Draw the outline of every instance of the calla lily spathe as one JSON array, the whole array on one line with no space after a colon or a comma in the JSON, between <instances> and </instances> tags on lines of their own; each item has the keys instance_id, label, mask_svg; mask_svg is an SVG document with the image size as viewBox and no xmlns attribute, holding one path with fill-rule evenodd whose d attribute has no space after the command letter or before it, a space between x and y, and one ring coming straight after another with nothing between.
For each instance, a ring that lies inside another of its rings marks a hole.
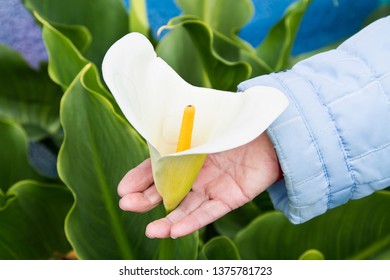
<instances>
[{"instance_id":1,"label":"calla lily spathe","mask_svg":"<svg viewBox=\"0 0 390 280\"><path fill-rule=\"evenodd\" d=\"M147 38L138 33L130 33L117 41L108 51L103 62L103 77L119 106L130 123L144 138L148 144L151 156L154 181L157 189L163 199L164 205L167 211L173 210L190 190L202 166L207 154L225 151L246 144L259 136L288 105L287 98L279 91L273 88L260 86L251 88L241 93L235 93L193 86L184 81L168 64L156 55L152 45ZM175 153L181 124L183 110L188 104L196 107L195 123L193 128L192 145L188 150Z\"/></svg>"}]
</instances>

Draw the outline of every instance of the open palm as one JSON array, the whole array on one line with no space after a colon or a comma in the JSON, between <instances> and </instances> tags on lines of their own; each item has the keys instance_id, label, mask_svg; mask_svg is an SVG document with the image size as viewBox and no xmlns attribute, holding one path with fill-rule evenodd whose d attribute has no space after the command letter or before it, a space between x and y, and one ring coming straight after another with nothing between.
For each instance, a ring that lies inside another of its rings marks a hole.
<instances>
[{"instance_id":1,"label":"open palm","mask_svg":"<svg viewBox=\"0 0 390 280\"><path fill-rule=\"evenodd\" d=\"M216 220L227 213L250 201L281 177L281 173L277 157L274 148L267 135L264 133L250 143L228 151L208 155L202 168L191 190L178 207L165 217L148 224L146 231L146 235L151 238L165 238L169 237L176 238L189 234ZM151 160L147 160L127 173L118 186L118 192L121 197L120 206L124 211L145 212L157 206L162 200L156 189L152 179Z\"/></svg>"}]
</instances>

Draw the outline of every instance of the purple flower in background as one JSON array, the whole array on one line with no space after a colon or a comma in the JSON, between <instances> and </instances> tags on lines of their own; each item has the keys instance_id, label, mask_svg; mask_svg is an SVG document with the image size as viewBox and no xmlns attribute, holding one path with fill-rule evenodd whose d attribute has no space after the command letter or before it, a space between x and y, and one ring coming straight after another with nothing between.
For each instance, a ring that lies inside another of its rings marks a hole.
<instances>
[{"instance_id":1,"label":"purple flower in background","mask_svg":"<svg viewBox=\"0 0 390 280\"><path fill-rule=\"evenodd\" d=\"M20 0L2 0L0 4L0 44L5 44L21 53L30 64L31 66L35 67L39 66L40 61L47 61L47 54L42 39L41 30L30 13L25 8Z\"/></svg>"}]
</instances>

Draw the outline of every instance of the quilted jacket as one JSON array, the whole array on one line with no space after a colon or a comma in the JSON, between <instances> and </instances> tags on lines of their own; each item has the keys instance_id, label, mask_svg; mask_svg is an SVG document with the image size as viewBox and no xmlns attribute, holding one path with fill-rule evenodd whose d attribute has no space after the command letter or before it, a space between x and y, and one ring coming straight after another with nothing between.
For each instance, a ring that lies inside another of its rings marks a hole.
<instances>
[{"instance_id":1,"label":"quilted jacket","mask_svg":"<svg viewBox=\"0 0 390 280\"><path fill-rule=\"evenodd\" d=\"M390 16L374 22L346 41L336 49L316 55L298 63L290 70L254 78L239 85L239 91L258 85L272 86L284 92L290 102L289 107L283 113L269 128L267 132L275 147L285 178L269 188L271 198L276 208L284 212L292 223L302 223L352 199L359 199L390 185Z\"/></svg>"}]
</instances>

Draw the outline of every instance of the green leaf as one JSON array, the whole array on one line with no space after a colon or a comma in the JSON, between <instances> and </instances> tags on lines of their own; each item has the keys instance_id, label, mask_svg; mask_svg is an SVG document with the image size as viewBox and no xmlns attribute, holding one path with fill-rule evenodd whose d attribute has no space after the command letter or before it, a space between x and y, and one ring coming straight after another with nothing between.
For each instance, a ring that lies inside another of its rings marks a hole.
<instances>
[{"instance_id":1,"label":"green leaf","mask_svg":"<svg viewBox=\"0 0 390 280\"><path fill-rule=\"evenodd\" d=\"M360 251L356 254L351 257L351 259L380 259L384 256L389 255L390 247L390 235L387 236L387 237L374 242L368 246L363 250Z\"/></svg>"},{"instance_id":2,"label":"green leaf","mask_svg":"<svg viewBox=\"0 0 390 280\"><path fill-rule=\"evenodd\" d=\"M73 43L73 41L67 37L58 30L50 23L42 18L39 14L34 13L35 17L43 24L42 33L43 31L43 38L47 48L49 56L49 74L52 80L61 86L65 89L70 86L70 85L83 68L90 62L85 58ZM91 63L91 69L86 73L87 77L85 80L89 83L89 85L93 90L101 92L114 106L117 112L121 112L120 111L114 99L99 79L94 78L99 72L95 65ZM87 78L92 75L92 79Z\"/></svg>"},{"instance_id":3,"label":"green leaf","mask_svg":"<svg viewBox=\"0 0 390 280\"><path fill-rule=\"evenodd\" d=\"M229 238L224 236L217 236L208 241L202 248L201 253L201 257L208 260L239 260L240 256L237 248L233 241Z\"/></svg>"},{"instance_id":4,"label":"green leaf","mask_svg":"<svg viewBox=\"0 0 390 280\"><path fill-rule=\"evenodd\" d=\"M343 41L344 40L340 40L333 43L327 45L323 47L317 49L302 53L299 54L290 58L290 65L294 65L299 62L305 59L307 59L319 53L325 52L336 49Z\"/></svg>"},{"instance_id":5,"label":"green leaf","mask_svg":"<svg viewBox=\"0 0 390 280\"><path fill-rule=\"evenodd\" d=\"M261 44L258 46L257 51L258 56L264 60L275 72L277 71L284 70L288 67L290 58L291 52L301 20L304 14L311 2L311 0L301 0L295 2L288 7L283 17L273 26L268 34Z\"/></svg>"},{"instance_id":6,"label":"green leaf","mask_svg":"<svg viewBox=\"0 0 390 280\"><path fill-rule=\"evenodd\" d=\"M0 189L5 193L15 183L24 179L39 179L43 178L30 166L28 159L27 145L28 139L23 129L17 124L9 120L0 120L0 162Z\"/></svg>"},{"instance_id":7,"label":"green leaf","mask_svg":"<svg viewBox=\"0 0 390 280\"><path fill-rule=\"evenodd\" d=\"M179 259L192 260L197 258L197 249L199 245L199 237L197 232L177 239L170 239L172 238L164 239L160 239L158 248L157 253L156 259L163 260L170 260Z\"/></svg>"},{"instance_id":8,"label":"green leaf","mask_svg":"<svg viewBox=\"0 0 390 280\"><path fill-rule=\"evenodd\" d=\"M241 40L233 40L228 38L220 33L214 32L214 40L213 45L214 49L220 56L229 61L240 62L245 62L249 64L251 69L249 78L271 73L273 71L262 58L258 57L255 49L247 43Z\"/></svg>"},{"instance_id":9,"label":"green leaf","mask_svg":"<svg viewBox=\"0 0 390 280\"><path fill-rule=\"evenodd\" d=\"M379 192L365 198L349 202L303 224L297 225L291 224L281 212L270 212L261 216L246 228L236 235L235 242L243 259L297 259L305 251L314 248L322 253L326 259L343 259L360 258L369 259L377 253L390 246L390 192Z\"/></svg>"},{"instance_id":10,"label":"green leaf","mask_svg":"<svg viewBox=\"0 0 390 280\"><path fill-rule=\"evenodd\" d=\"M382 249L384 250L381 250L372 255L370 255L370 258L374 260L390 260L390 243L387 243L389 244Z\"/></svg>"},{"instance_id":11,"label":"green leaf","mask_svg":"<svg viewBox=\"0 0 390 280\"><path fill-rule=\"evenodd\" d=\"M259 210L263 213L270 211L275 210L272 200L271 200L268 192L264 192L259 195L255 197L253 201Z\"/></svg>"},{"instance_id":12,"label":"green leaf","mask_svg":"<svg viewBox=\"0 0 390 280\"><path fill-rule=\"evenodd\" d=\"M44 41L48 52L49 60L49 75L54 82L66 89L72 82L84 66L88 64L88 62L74 45L70 39L66 37L56 29L47 21L41 17L38 13L34 12L34 16L43 24L42 32Z\"/></svg>"},{"instance_id":13,"label":"green leaf","mask_svg":"<svg viewBox=\"0 0 390 280\"><path fill-rule=\"evenodd\" d=\"M219 234L224 235L231 238L234 238L236 234L250 224L256 218L263 213L274 210L273 204L272 203L267 192L263 192L263 193L259 195L252 201L235 210L230 212L213 223L215 228Z\"/></svg>"},{"instance_id":14,"label":"green leaf","mask_svg":"<svg viewBox=\"0 0 390 280\"><path fill-rule=\"evenodd\" d=\"M182 27L178 27L171 31L158 43L156 50L157 54L163 59L185 80L192 85L211 88L211 84L208 76L202 63L201 58L197 50L192 43L191 38L186 30Z\"/></svg>"},{"instance_id":15,"label":"green leaf","mask_svg":"<svg viewBox=\"0 0 390 280\"><path fill-rule=\"evenodd\" d=\"M147 10L145 0L132 0L130 3L130 11L129 15L130 17L129 24L129 28L130 32L138 32L144 35L150 39L151 41L152 39L150 27L148 21Z\"/></svg>"},{"instance_id":16,"label":"green leaf","mask_svg":"<svg viewBox=\"0 0 390 280\"><path fill-rule=\"evenodd\" d=\"M249 19L254 10L250 1L224 1L223 5L217 0L209 1L197 0L195 1L179 1L178 5L182 7L184 15L171 19L167 25L162 27L160 31L167 29L171 30L160 42L156 52L173 67L185 80L194 85L234 91L239 83L248 78L269 73L273 70L258 56L255 49L248 43L239 38L236 33Z\"/></svg>"},{"instance_id":17,"label":"green leaf","mask_svg":"<svg viewBox=\"0 0 390 280\"><path fill-rule=\"evenodd\" d=\"M173 28L174 30L168 33L159 43L156 52L188 82L194 85L224 90L236 91L237 85L242 81L248 78L251 73L251 67L247 62L239 61L228 61L220 56L213 48L214 35L211 29L201 21L197 20L187 20L179 23L175 20L166 26L167 30ZM183 27L185 31L178 29Z\"/></svg>"},{"instance_id":18,"label":"green leaf","mask_svg":"<svg viewBox=\"0 0 390 280\"><path fill-rule=\"evenodd\" d=\"M215 227L219 234L232 238L241 230L244 228L259 215L262 213L257 206L253 202L249 202L241 207L227 214L213 223Z\"/></svg>"},{"instance_id":19,"label":"green leaf","mask_svg":"<svg viewBox=\"0 0 390 280\"><path fill-rule=\"evenodd\" d=\"M243 0L239 1L235 0L194 0L190 1L184 0L176 0L177 4L182 10L184 15L190 15L195 16L201 20L212 29L221 33L229 37L235 38L235 34L247 23L253 15L254 9L252 1L248 0Z\"/></svg>"},{"instance_id":20,"label":"green leaf","mask_svg":"<svg viewBox=\"0 0 390 280\"><path fill-rule=\"evenodd\" d=\"M4 193L0 187L0 209L2 209L5 205L8 199L8 198Z\"/></svg>"},{"instance_id":21,"label":"green leaf","mask_svg":"<svg viewBox=\"0 0 390 280\"><path fill-rule=\"evenodd\" d=\"M73 192L75 199L75 203L66 221L66 231L69 239L79 257L83 259L147 259L158 258L159 240L146 239L145 232L146 225L153 220L162 217L164 211L162 207L144 214L131 213L120 210L118 204L119 199L116 189L119 182L127 171L141 162L148 156L146 146L138 135L122 117L115 113L113 107L101 93L89 88L89 85L96 85L99 78L89 63L80 73L68 89L62 101L61 120L65 134L64 142L59 155L58 166L60 177ZM174 257L178 259L192 257L197 248L197 238L176 239L171 246L171 250L176 252ZM179 248L185 243L189 250L181 252Z\"/></svg>"},{"instance_id":22,"label":"green leaf","mask_svg":"<svg viewBox=\"0 0 390 280\"><path fill-rule=\"evenodd\" d=\"M87 59L100 66L104 55L109 47L117 40L123 36L128 32L128 15L121 0L69 0L65 1L61 0L24 0L25 4L31 11L35 11L48 22L64 25L79 26L84 26L89 32L92 38L91 44L86 50L84 54Z\"/></svg>"},{"instance_id":23,"label":"green leaf","mask_svg":"<svg viewBox=\"0 0 390 280\"><path fill-rule=\"evenodd\" d=\"M323 254L319 251L315 249L311 249L306 251L299 257L299 260L324 260L324 258Z\"/></svg>"},{"instance_id":24,"label":"green leaf","mask_svg":"<svg viewBox=\"0 0 390 280\"><path fill-rule=\"evenodd\" d=\"M67 25L59 24L52 22L51 21L51 25L58 31L63 35L69 39L76 48L76 49L82 53L83 53L87 50L90 45L92 41L92 37L89 31L85 26ZM43 20L41 21L47 23L42 18L39 19Z\"/></svg>"},{"instance_id":25,"label":"green leaf","mask_svg":"<svg viewBox=\"0 0 390 280\"><path fill-rule=\"evenodd\" d=\"M385 17L390 15L390 3L384 3L368 15L364 22L364 26L366 26L381 18Z\"/></svg>"},{"instance_id":26,"label":"green leaf","mask_svg":"<svg viewBox=\"0 0 390 280\"><path fill-rule=\"evenodd\" d=\"M62 96L61 89L54 85L47 74L47 70L45 66L41 66L41 70L33 70L17 52L5 46L0 46L0 117L3 118L11 119L24 127L32 140L40 140L46 136L55 134L60 129L59 116L59 108L60 100Z\"/></svg>"},{"instance_id":27,"label":"green leaf","mask_svg":"<svg viewBox=\"0 0 390 280\"><path fill-rule=\"evenodd\" d=\"M68 252L71 248L66 238L64 230L64 223L65 217L72 203L72 198L71 194L64 186L58 185L48 185L32 181L21 181L11 187L5 196L0 190L0 201L7 197L6 205L0 206L0 259L23 259L27 260L57 258Z\"/></svg>"}]
</instances>

